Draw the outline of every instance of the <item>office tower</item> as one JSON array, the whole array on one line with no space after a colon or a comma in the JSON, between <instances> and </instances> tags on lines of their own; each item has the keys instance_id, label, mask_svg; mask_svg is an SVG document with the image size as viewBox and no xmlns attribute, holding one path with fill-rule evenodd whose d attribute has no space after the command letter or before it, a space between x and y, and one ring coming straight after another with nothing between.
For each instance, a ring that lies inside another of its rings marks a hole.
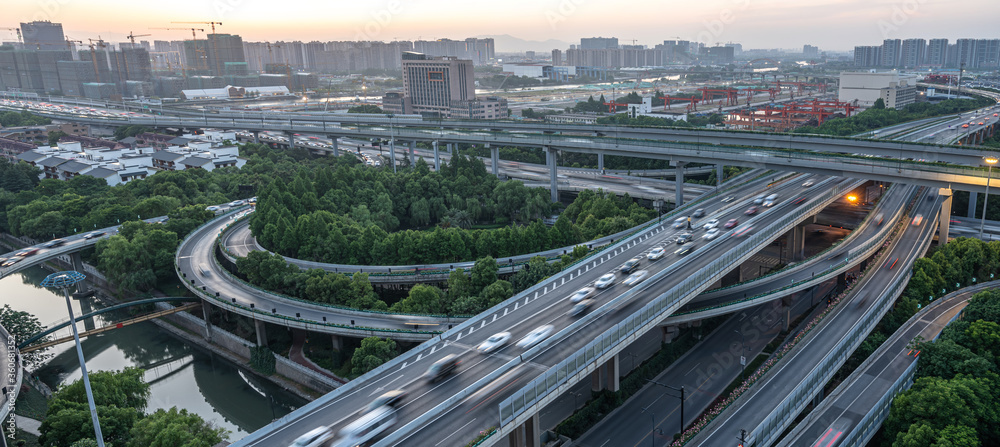
<instances>
[{"instance_id":1,"label":"office tower","mask_svg":"<svg viewBox=\"0 0 1000 447\"><path fill-rule=\"evenodd\" d=\"M402 55L402 66L404 89L415 113L435 113L441 116L448 116L452 101L470 100L475 98L473 65L471 60L463 60L453 57L439 57L433 58L420 53L409 52Z\"/></svg>"},{"instance_id":2,"label":"office tower","mask_svg":"<svg viewBox=\"0 0 1000 447\"><path fill-rule=\"evenodd\" d=\"M819 57L819 48L815 46L807 44L803 46L803 56L808 57Z\"/></svg>"}]
</instances>

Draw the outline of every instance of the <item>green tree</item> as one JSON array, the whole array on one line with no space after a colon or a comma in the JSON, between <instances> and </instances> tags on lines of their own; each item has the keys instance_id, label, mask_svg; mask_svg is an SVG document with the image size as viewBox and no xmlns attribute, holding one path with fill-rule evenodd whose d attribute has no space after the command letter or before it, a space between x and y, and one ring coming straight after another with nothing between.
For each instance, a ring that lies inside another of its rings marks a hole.
<instances>
[{"instance_id":1,"label":"green tree","mask_svg":"<svg viewBox=\"0 0 1000 447\"><path fill-rule=\"evenodd\" d=\"M408 313L433 314L443 314L447 313L450 303L446 300L443 292L439 289L431 285L423 284L417 284L412 287L409 292L407 297L396 303L390 308L393 312Z\"/></svg>"},{"instance_id":2,"label":"green tree","mask_svg":"<svg viewBox=\"0 0 1000 447\"><path fill-rule=\"evenodd\" d=\"M51 147L56 146L59 140L63 137L69 135L62 131L50 131L48 134L48 145Z\"/></svg>"},{"instance_id":3,"label":"green tree","mask_svg":"<svg viewBox=\"0 0 1000 447\"><path fill-rule=\"evenodd\" d=\"M885 102L882 98L878 98L874 103L871 108L871 109L875 110L879 110L887 108L886 107Z\"/></svg>"},{"instance_id":4,"label":"green tree","mask_svg":"<svg viewBox=\"0 0 1000 447\"><path fill-rule=\"evenodd\" d=\"M211 447L221 442L227 437L228 433L226 429L216 427L195 414L173 407L167 411L160 409L137 422L130 431L131 439L126 446L130 447Z\"/></svg>"},{"instance_id":5,"label":"green tree","mask_svg":"<svg viewBox=\"0 0 1000 447\"><path fill-rule=\"evenodd\" d=\"M35 316L27 312L13 310L8 304L4 304L0 309L0 324L15 340L17 344L43 331L45 328ZM43 349L21 354L24 365L28 369L34 369L42 362L51 357L51 354L46 353L47 348ZM47 337L39 341L44 341L49 338Z\"/></svg>"},{"instance_id":6,"label":"green tree","mask_svg":"<svg viewBox=\"0 0 1000 447\"><path fill-rule=\"evenodd\" d=\"M132 408L142 411L146 408L150 394L150 385L144 381L144 370L136 367L127 367L122 370L110 371L94 371L89 374L90 381L96 405L103 406L114 406L122 408ZM72 402L86 405L88 403L82 380L78 380L59 389L53 397L54 404L50 404L50 409L57 405L56 401Z\"/></svg>"},{"instance_id":7,"label":"green tree","mask_svg":"<svg viewBox=\"0 0 1000 447\"><path fill-rule=\"evenodd\" d=\"M384 113L382 109L377 106L369 104L362 104L364 105L353 106L348 109L348 113L359 113L376 114L380 114Z\"/></svg>"},{"instance_id":8,"label":"green tree","mask_svg":"<svg viewBox=\"0 0 1000 447\"><path fill-rule=\"evenodd\" d=\"M474 265L471 272L471 289L472 293L477 294L487 286L497 281L499 268L495 259L491 256L487 256L477 260Z\"/></svg>"},{"instance_id":9,"label":"green tree","mask_svg":"<svg viewBox=\"0 0 1000 447\"><path fill-rule=\"evenodd\" d=\"M41 434L38 439L40 445L47 447L63 447L84 439L94 439L94 432L90 410L86 403L60 401L51 403L45 418L39 429ZM114 406L98 405L97 411L106 445L125 445L129 439L129 433L132 427L142 416L142 412L134 408L122 408Z\"/></svg>"},{"instance_id":10,"label":"green tree","mask_svg":"<svg viewBox=\"0 0 1000 447\"><path fill-rule=\"evenodd\" d=\"M394 340L375 337L369 337L362 340L360 347L356 349L352 357L352 374L359 376L374 369L398 355L398 350Z\"/></svg>"}]
</instances>

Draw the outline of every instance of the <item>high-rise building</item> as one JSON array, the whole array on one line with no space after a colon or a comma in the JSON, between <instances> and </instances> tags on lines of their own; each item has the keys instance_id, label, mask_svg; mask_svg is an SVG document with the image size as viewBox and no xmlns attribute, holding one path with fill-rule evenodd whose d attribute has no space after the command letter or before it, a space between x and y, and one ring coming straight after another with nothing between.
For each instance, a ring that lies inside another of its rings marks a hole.
<instances>
[{"instance_id":1,"label":"high-rise building","mask_svg":"<svg viewBox=\"0 0 1000 447\"><path fill-rule=\"evenodd\" d=\"M734 58L734 47L723 47L717 46L715 47L707 47L705 52L704 59L708 62L718 64L727 64L733 62Z\"/></svg>"},{"instance_id":2,"label":"high-rise building","mask_svg":"<svg viewBox=\"0 0 1000 447\"><path fill-rule=\"evenodd\" d=\"M958 39L956 43L956 59L954 65L955 67L962 66L967 69L975 68L975 59L977 52L977 39Z\"/></svg>"},{"instance_id":3,"label":"high-rise building","mask_svg":"<svg viewBox=\"0 0 1000 447\"><path fill-rule=\"evenodd\" d=\"M476 38L468 38L463 41L459 41L448 39L441 39L434 41L423 41L421 40L413 42L413 51L425 54L430 57L447 56L471 60L474 65L485 65L491 63L495 58L495 49L494 40L491 38L480 39Z\"/></svg>"},{"instance_id":4,"label":"high-rise building","mask_svg":"<svg viewBox=\"0 0 1000 447\"><path fill-rule=\"evenodd\" d=\"M904 67L910 68L925 65L926 41L927 40L915 38L913 39L907 39L902 42L901 51L900 64Z\"/></svg>"},{"instance_id":5,"label":"high-rise building","mask_svg":"<svg viewBox=\"0 0 1000 447\"><path fill-rule=\"evenodd\" d=\"M428 113L448 116L452 102L475 99L474 76L472 60L463 60L453 57L429 57L420 53L410 52L402 54L402 69L404 89L415 113Z\"/></svg>"},{"instance_id":6,"label":"high-rise building","mask_svg":"<svg viewBox=\"0 0 1000 447\"><path fill-rule=\"evenodd\" d=\"M619 43L617 38L592 37L594 38L581 38L581 44L578 49L586 50L619 49Z\"/></svg>"},{"instance_id":7,"label":"high-rise building","mask_svg":"<svg viewBox=\"0 0 1000 447\"><path fill-rule=\"evenodd\" d=\"M803 46L803 57L819 57L819 49L817 46L809 45L808 44Z\"/></svg>"},{"instance_id":8,"label":"high-rise building","mask_svg":"<svg viewBox=\"0 0 1000 447\"><path fill-rule=\"evenodd\" d=\"M948 39L940 38L929 40L925 61L926 65L937 67L944 67L947 63L947 57L949 45L948 43Z\"/></svg>"},{"instance_id":9,"label":"high-rise building","mask_svg":"<svg viewBox=\"0 0 1000 447\"><path fill-rule=\"evenodd\" d=\"M986 68L990 69L1000 67L1000 39L978 39L976 45L973 68Z\"/></svg>"},{"instance_id":10,"label":"high-rise building","mask_svg":"<svg viewBox=\"0 0 1000 447\"><path fill-rule=\"evenodd\" d=\"M902 41L899 39L884 39L881 50L881 60L878 65L886 67L896 67L900 65L901 61L901 51Z\"/></svg>"},{"instance_id":11,"label":"high-rise building","mask_svg":"<svg viewBox=\"0 0 1000 447\"><path fill-rule=\"evenodd\" d=\"M25 49L52 50L61 50L66 49L66 41L61 23L54 23L47 21L33 21L35 22L20 23L21 31Z\"/></svg>"},{"instance_id":12,"label":"high-rise building","mask_svg":"<svg viewBox=\"0 0 1000 447\"><path fill-rule=\"evenodd\" d=\"M743 49L742 44L738 43L728 43L723 46L733 48L733 54L736 55L740 55L743 53Z\"/></svg>"},{"instance_id":13,"label":"high-rise building","mask_svg":"<svg viewBox=\"0 0 1000 447\"><path fill-rule=\"evenodd\" d=\"M856 46L854 50L854 66L861 67L873 67L881 64L881 46Z\"/></svg>"},{"instance_id":14,"label":"high-rise building","mask_svg":"<svg viewBox=\"0 0 1000 447\"><path fill-rule=\"evenodd\" d=\"M553 49L552 52L552 65L554 66L558 66L563 65L562 55L562 51L558 49Z\"/></svg>"},{"instance_id":15,"label":"high-rise building","mask_svg":"<svg viewBox=\"0 0 1000 447\"><path fill-rule=\"evenodd\" d=\"M217 76L223 75L226 62L235 62L242 63L246 62L244 54L242 38L238 35L226 34L207 34L206 49L208 68Z\"/></svg>"}]
</instances>

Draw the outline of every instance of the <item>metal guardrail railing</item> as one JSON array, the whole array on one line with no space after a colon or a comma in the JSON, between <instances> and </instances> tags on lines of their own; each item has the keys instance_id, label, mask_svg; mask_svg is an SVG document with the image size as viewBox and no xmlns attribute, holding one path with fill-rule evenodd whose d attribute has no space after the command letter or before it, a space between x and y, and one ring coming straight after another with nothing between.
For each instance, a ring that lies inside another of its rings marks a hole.
<instances>
[{"instance_id":1,"label":"metal guardrail railing","mask_svg":"<svg viewBox=\"0 0 1000 447\"><path fill-rule=\"evenodd\" d=\"M548 370L499 404L501 433L529 409L558 388L567 384L570 379L593 368L605 357L618 351L623 342L645 332L648 328L664 318L687 300L695 295L729 270L731 266L756 253L759 247L770 242L774 236L797 224L798 220L826 206L846 189L841 184L829 189L809 208L799 213L789 214L750 237L745 241L727 252L694 275L687 278L599 336L570 356ZM548 340L561 340L560 334L570 333L603 314L595 312L571 325ZM631 299L631 294L627 293L609 302L608 306L614 307ZM531 350L536 352L547 344L542 343ZM656 275L646 282L655 282ZM531 351L524 354L530 357Z\"/></svg>"},{"instance_id":2,"label":"metal guardrail railing","mask_svg":"<svg viewBox=\"0 0 1000 447\"><path fill-rule=\"evenodd\" d=\"M842 338L840 343L823 358L820 362L785 398L757 427L752 430L748 438L750 445L769 445L776 440L836 372L890 308L892 303L904 290L913 272L898 277L890 289L879 297L872 308L879 310L867 314L852 327L851 331ZM926 246L932 239L934 231L928 231L918 246Z\"/></svg>"},{"instance_id":3,"label":"metal guardrail railing","mask_svg":"<svg viewBox=\"0 0 1000 447\"><path fill-rule=\"evenodd\" d=\"M4 372L3 399L0 403L0 421L3 421L4 429L0 435L5 436L9 433L6 430L8 417L10 413L14 408L14 404L19 394L22 383L24 366L23 366L21 353L17 347L17 343L9 343L13 336L2 326L0 326L0 337L5 345L6 361L15 363L4 368Z\"/></svg>"}]
</instances>

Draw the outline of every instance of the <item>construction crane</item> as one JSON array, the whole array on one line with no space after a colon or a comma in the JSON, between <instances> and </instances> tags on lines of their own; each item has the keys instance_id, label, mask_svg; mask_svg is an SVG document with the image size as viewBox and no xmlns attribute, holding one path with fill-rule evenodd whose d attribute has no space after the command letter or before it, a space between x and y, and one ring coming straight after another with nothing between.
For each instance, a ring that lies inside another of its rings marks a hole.
<instances>
[{"instance_id":1,"label":"construction crane","mask_svg":"<svg viewBox=\"0 0 1000 447\"><path fill-rule=\"evenodd\" d=\"M205 32L205 29L191 28L149 28L151 29L174 30L190 30L192 33L192 39L194 48L196 53L201 53L204 55L205 51L204 49L198 49L196 35L195 31ZM200 64L198 68L207 68L207 56L198 56L196 55L197 59L204 63ZM187 68L190 69L191 67Z\"/></svg>"},{"instance_id":2,"label":"construction crane","mask_svg":"<svg viewBox=\"0 0 1000 447\"><path fill-rule=\"evenodd\" d=\"M212 39L214 55L216 74L220 76L223 74L219 65L219 54L217 44L217 37ZM207 21L202 21L200 22L170 22L177 24L209 24L211 28L213 36L216 32L215 25L223 26L223 22Z\"/></svg>"},{"instance_id":3,"label":"construction crane","mask_svg":"<svg viewBox=\"0 0 1000 447\"><path fill-rule=\"evenodd\" d=\"M135 43L135 38L138 37L142 37L151 36L151 34L146 34L134 35L134 33L130 31L130 33L127 37L131 42L134 47Z\"/></svg>"},{"instance_id":4,"label":"construction crane","mask_svg":"<svg viewBox=\"0 0 1000 447\"><path fill-rule=\"evenodd\" d=\"M96 40L92 39L88 39L93 64L97 83L101 83L100 75L98 66L96 58L96 52L95 47L99 47L103 48L107 46L100 37Z\"/></svg>"},{"instance_id":5,"label":"construction crane","mask_svg":"<svg viewBox=\"0 0 1000 447\"><path fill-rule=\"evenodd\" d=\"M65 39L67 46L68 50L73 54L74 54L74 48L73 44L76 43L83 45L83 42L79 40L72 40L68 38L66 39ZM73 57L75 58L72 60L77 60L78 54L77 55Z\"/></svg>"},{"instance_id":6,"label":"construction crane","mask_svg":"<svg viewBox=\"0 0 1000 447\"><path fill-rule=\"evenodd\" d=\"M6 30L15 31L17 36L17 39L19 43L23 43L22 35L21 32L20 28L1 28Z\"/></svg>"}]
</instances>

